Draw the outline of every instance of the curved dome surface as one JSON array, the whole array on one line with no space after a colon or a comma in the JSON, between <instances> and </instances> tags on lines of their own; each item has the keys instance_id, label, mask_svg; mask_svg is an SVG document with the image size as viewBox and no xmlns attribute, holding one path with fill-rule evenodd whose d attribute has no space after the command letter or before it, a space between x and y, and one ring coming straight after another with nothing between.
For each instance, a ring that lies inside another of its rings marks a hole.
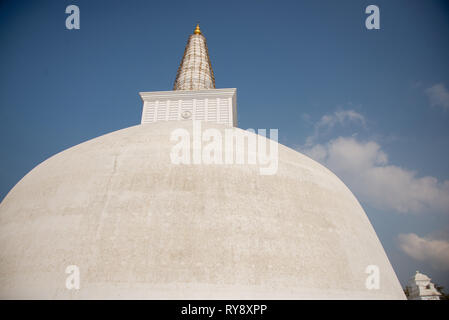
<instances>
[{"instance_id":1,"label":"curved dome surface","mask_svg":"<svg viewBox=\"0 0 449 320\"><path fill-rule=\"evenodd\" d=\"M364 211L350 190L329 170L304 155L279 144L279 166L276 175L260 175L257 165L177 165L170 162L170 152L174 142L170 141L170 133L181 126L191 131L192 123L188 121L134 126L93 139L56 154L33 169L11 190L0 205L0 298L87 299L397 299L404 299L404 294L387 257ZM65 285L68 275L65 271L68 265L77 265L80 271L80 290L68 290ZM379 267L380 284L378 289L367 289L368 265ZM223 131L228 127L203 123L203 129L216 128Z\"/></svg>"}]
</instances>

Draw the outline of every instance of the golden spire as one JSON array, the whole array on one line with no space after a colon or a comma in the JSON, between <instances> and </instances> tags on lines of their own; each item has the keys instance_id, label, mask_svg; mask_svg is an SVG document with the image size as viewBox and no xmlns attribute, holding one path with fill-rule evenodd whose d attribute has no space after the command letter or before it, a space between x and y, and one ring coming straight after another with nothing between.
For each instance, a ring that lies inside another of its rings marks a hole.
<instances>
[{"instance_id":1,"label":"golden spire","mask_svg":"<svg viewBox=\"0 0 449 320\"><path fill-rule=\"evenodd\" d=\"M201 31L198 23L194 31L194 34L201 34Z\"/></svg>"},{"instance_id":2,"label":"golden spire","mask_svg":"<svg viewBox=\"0 0 449 320\"><path fill-rule=\"evenodd\" d=\"M202 34L198 23L193 33L189 36L187 44L185 48L183 57L179 66L173 88L173 90L194 90L215 89L215 81L211 63L206 42L206 38Z\"/></svg>"}]
</instances>

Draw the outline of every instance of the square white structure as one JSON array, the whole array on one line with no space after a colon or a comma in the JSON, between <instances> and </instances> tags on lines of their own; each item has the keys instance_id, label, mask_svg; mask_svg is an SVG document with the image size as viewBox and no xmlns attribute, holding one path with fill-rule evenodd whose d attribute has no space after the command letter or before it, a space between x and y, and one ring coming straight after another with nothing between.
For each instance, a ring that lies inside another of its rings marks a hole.
<instances>
[{"instance_id":1,"label":"square white structure","mask_svg":"<svg viewBox=\"0 0 449 320\"><path fill-rule=\"evenodd\" d=\"M177 121L198 120L202 121L213 122L236 127L237 123L236 88L229 88L225 89L185 90L150 92L141 92L139 93L143 101L143 109L142 113L141 124L151 123L161 121Z\"/></svg>"}]
</instances>

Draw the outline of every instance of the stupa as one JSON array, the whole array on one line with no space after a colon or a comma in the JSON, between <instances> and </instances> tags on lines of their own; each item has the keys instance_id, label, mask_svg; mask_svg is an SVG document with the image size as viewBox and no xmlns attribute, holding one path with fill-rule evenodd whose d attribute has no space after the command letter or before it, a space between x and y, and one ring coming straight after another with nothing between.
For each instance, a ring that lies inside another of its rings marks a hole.
<instances>
[{"instance_id":1,"label":"stupa","mask_svg":"<svg viewBox=\"0 0 449 320\"><path fill-rule=\"evenodd\" d=\"M276 142L278 153L278 166L275 174L261 175L257 164L242 163L178 164L171 161L173 132L181 129L191 133L198 121L204 130L211 129L224 135L229 132L268 142L268 138L237 128L236 89L217 89L205 38L198 26L188 41L176 78L173 92L142 92L143 108L141 124L107 134L72 147L51 157L37 166L15 185L0 204L0 297L24 299L405 299L404 294L393 269L375 232L359 202L342 181L328 169L306 156ZM79 269L79 286L68 286L68 265ZM377 276L376 285L369 285L373 276ZM193 143L189 148L194 153L197 146ZM368 270L378 270L374 275Z\"/></svg>"}]
</instances>

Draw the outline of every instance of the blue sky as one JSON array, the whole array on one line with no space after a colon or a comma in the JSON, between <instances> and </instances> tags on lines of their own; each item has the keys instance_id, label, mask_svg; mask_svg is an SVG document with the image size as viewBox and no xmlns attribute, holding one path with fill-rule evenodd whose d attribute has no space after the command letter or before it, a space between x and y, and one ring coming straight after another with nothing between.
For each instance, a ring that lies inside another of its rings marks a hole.
<instances>
[{"instance_id":1,"label":"blue sky","mask_svg":"<svg viewBox=\"0 0 449 320\"><path fill-rule=\"evenodd\" d=\"M130 1L67 1L1 1L0 6L0 147L0 200L31 169L55 153L94 137L139 123L142 106L138 91L171 90L187 39L198 20L207 39L218 88L237 88L239 128L279 128L279 142L310 155L330 168L347 184L359 199L377 232L379 237L402 284L418 269L449 289L449 5L446 1L323 1ZM81 13L81 30L65 29L65 7L71 4L79 5ZM366 30L365 25L365 7L375 3L380 9L380 30Z\"/></svg>"}]
</instances>

